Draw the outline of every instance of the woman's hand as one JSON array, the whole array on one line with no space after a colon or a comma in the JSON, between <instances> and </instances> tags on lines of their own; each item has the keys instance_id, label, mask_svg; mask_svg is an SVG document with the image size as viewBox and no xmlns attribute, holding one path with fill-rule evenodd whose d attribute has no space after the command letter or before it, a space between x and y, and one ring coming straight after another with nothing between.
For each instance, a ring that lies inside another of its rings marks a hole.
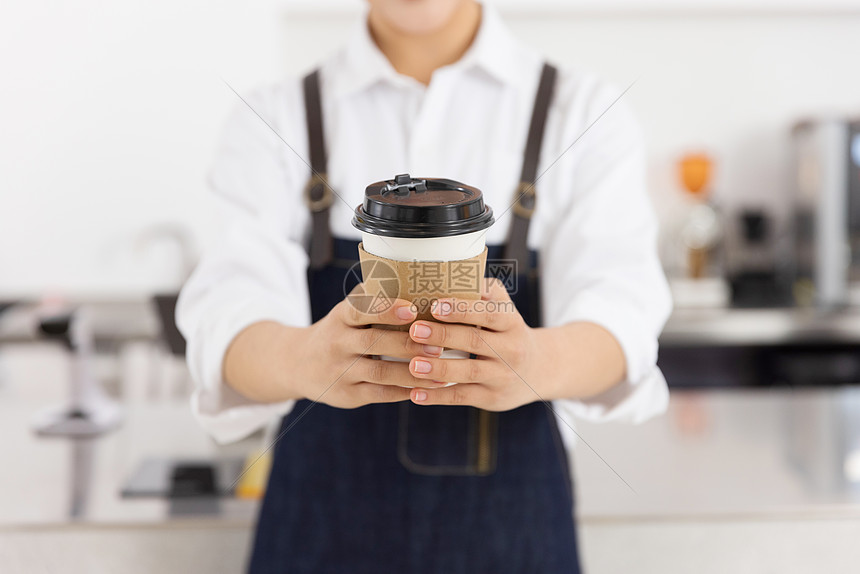
<instances>
[{"instance_id":1,"label":"woman's hand","mask_svg":"<svg viewBox=\"0 0 860 574\"><path fill-rule=\"evenodd\" d=\"M410 337L417 343L461 350L476 355L476 359L447 359L415 356L408 365L413 376L420 379L459 383L450 387L412 389L410 399L418 405L468 405L495 411L509 410L539 400L594 397L620 383L626 377L626 360L621 346L612 334L600 325L587 322L573 322L550 328L531 328L526 324L500 282L491 278L486 283L486 292L480 301L445 299L437 301L433 309L434 321L417 321L410 327Z\"/></svg>"},{"instance_id":2,"label":"woman's hand","mask_svg":"<svg viewBox=\"0 0 860 574\"><path fill-rule=\"evenodd\" d=\"M479 301L456 299L441 299L435 302L431 312L437 321L416 321L408 332L415 343L460 350L476 355L476 359L447 359L417 356L410 361L409 368L415 378L458 384L449 387L434 389L413 389L410 394L411 401L423 405L468 405L495 411L508 410L541 399L533 385L544 377L541 363L547 359L540 348L538 331L529 327L519 313L502 284L496 280L487 280L485 293Z\"/></svg>"},{"instance_id":3,"label":"woman's hand","mask_svg":"<svg viewBox=\"0 0 860 574\"><path fill-rule=\"evenodd\" d=\"M341 408L353 408L367 404L409 400L410 388L418 386L437 387L442 386L427 379L417 379L410 374L408 362L397 362L374 359L369 355L384 355L408 360L415 356L438 357L443 349L412 341L407 332L382 329L370 325L408 326L417 316L408 301L395 299L390 307L379 313L362 312L347 298L332 309L325 317L308 327L291 327L269 321L254 323L236 336L226 352L223 367L225 381L233 388L250 399L262 402L278 402L293 399L306 398Z\"/></svg>"},{"instance_id":4,"label":"woman's hand","mask_svg":"<svg viewBox=\"0 0 860 574\"><path fill-rule=\"evenodd\" d=\"M391 306L379 313L364 312L351 303L348 297L332 309L330 313L309 328L300 352L301 362L298 371L303 396L337 407L352 408L371 403L384 403L408 400L411 387L437 387L441 385L430 380L416 378L410 373L409 363L374 359L368 355L381 355L408 360L416 356L432 359L439 356L443 348L430 344L413 341L407 332L378 328L370 325L404 326L415 320L417 314L409 301L395 299Z\"/></svg>"}]
</instances>

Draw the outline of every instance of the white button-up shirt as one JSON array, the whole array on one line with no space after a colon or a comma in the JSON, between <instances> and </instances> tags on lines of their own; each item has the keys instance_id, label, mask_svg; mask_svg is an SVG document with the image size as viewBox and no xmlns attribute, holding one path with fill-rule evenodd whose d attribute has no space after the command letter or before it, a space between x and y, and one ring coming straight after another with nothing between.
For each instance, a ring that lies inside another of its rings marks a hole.
<instances>
[{"instance_id":1,"label":"white button-up shirt","mask_svg":"<svg viewBox=\"0 0 860 574\"><path fill-rule=\"evenodd\" d=\"M602 395L588 399L555 401L555 411L565 422L559 425L565 440L572 441L572 419L642 421L665 410L669 396L665 381L656 365L657 339L670 310L670 296L656 250L657 223L645 189L644 156L640 133L623 99L612 105L621 93L586 73L560 72L543 142L536 203L527 243L541 256L543 325L550 327L583 320L603 326L618 339L627 361L627 379ZM457 63L436 70L428 86L397 73L374 43L363 21L345 46L321 65L322 102L328 157L328 179L338 194L330 211L331 232L338 237L359 239L350 221L367 184L407 172L415 176L452 178L480 188L498 219L487 235L488 244L503 244L512 218L510 207L518 183L529 122L543 60L538 53L516 41L491 7L484 6L481 27L471 47ZM221 365L228 345L240 331L255 322L271 320L292 326L308 326L310 311L306 274L310 219L302 194L310 173L305 114L300 78L292 78L245 97L253 111L240 101L228 121L210 176L211 188L223 214L221 240L209 248L181 293L177 314L179 327L187 340L187 361L196 384L191 407L202 424L219 442L238 440L293 408L293 401L269 405L249 401L225 384Z\"/></svg>"}]
</instances>

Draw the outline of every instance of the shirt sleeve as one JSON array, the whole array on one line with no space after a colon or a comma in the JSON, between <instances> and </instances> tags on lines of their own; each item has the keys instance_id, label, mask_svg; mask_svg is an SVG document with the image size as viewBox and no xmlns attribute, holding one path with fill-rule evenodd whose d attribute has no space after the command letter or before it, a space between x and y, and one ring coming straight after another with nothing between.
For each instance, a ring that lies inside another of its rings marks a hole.
<instances>
[{"instance_id":1,"label":"shirt sleeve","mask_svg":"<svg viewBox=\"0 0 860 574\"><path fill-rule=\"evenodd\" d=\"M623 421L637 423L664 412L668 404L668 391L666 382L656 364L659 335L671 309L671 295L658 257L657 238L657 220L646 190L644 148L638 126L622 98L613 105L620 92L596 86L574 131L580 132L592 125L573 148L576 152L568 165L557 166L569 170L568 187L557 207L562 214L552 232L547 235L543 251L544 325L553 326L576 322L591 322L608 330L620 344L626 360L626 380L599 395L585 400L564 400L555 402L560 412L591 421ZM567 133L564 137L575 138L577 133Z\"/></svg>"},{"instance_id":2,"label":"shirt sleeve","mask_svg":"<svg viewBox=\"0 0 860 574\"><path fill-rule=\"evenodd\" d=\"M200 262L182 290L177 304L177 323L187 342L187 361L195 386L191 402L193 412L203 427L219 442L230 442L241 439L292 408L294 401L272 404L253 402L224 383L222 365L225 352L236 335L251 324L266 320L293 326L306 326L311 322L306 277L307 256L303 244L304 210L294 208L301 204L298 169L284 157L283 146L278 134L277 100L285 95L260 92L248 98L248 105L241 103L229 117L209 176L210 188L221 220L216 242L205 251Z\"/></svg>"}]
</instances>

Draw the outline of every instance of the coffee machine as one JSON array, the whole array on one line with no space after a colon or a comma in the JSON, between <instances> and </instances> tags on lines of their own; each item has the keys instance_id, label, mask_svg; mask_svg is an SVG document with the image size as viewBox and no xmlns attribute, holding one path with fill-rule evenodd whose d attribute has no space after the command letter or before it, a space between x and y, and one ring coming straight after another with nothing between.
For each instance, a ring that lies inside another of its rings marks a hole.
<instances>
[{"instance_id":1,"label":"coffee machine","mask_svg":"<svg viewBox=\"0 0 860 574\"><path fill-rule=\"evenodd\" d=\"M829 118L803 121L796 124L792 131L794 201L793 224L793 239L794 293L797 303L829 308L839 307L848 303L848 288L851 280L860 278L860 119Z\"/></svg>"}]
</instances>

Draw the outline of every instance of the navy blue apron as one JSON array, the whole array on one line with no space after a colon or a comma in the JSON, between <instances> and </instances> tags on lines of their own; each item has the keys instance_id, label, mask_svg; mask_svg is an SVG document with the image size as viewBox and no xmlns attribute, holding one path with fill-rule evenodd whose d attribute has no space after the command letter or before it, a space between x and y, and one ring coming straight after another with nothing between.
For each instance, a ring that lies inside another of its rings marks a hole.
<instances>
[{"instance_id":1,"label":"navy blue apron","mask_svg":"<svg viewBox=\"0 0 860 574\"><path fill-rule=\"evenodd\" d=\"M275 445L272 469L259 516L249 571L253 574L282 573L528 574L579 573L573 493L567 455L553 413L538 401L507 412L493 413L471 407L419 406L412 403L376 404L353 409L340 409L302 399L283 420L281 432L301 418ZM313 321L317 321L344 298L344 284L351 289L355 274L349 272L357 260L357 242L329 237L324 264L311 265L308 276ZM509 283L512 299L529 326L540 326L537 252L525 251L516 280ZM511 252L503 246L489 246L488 261L501 259ZM317 242L324 231L317 230L312 234Z\"/></svg>"}]
</instances>

